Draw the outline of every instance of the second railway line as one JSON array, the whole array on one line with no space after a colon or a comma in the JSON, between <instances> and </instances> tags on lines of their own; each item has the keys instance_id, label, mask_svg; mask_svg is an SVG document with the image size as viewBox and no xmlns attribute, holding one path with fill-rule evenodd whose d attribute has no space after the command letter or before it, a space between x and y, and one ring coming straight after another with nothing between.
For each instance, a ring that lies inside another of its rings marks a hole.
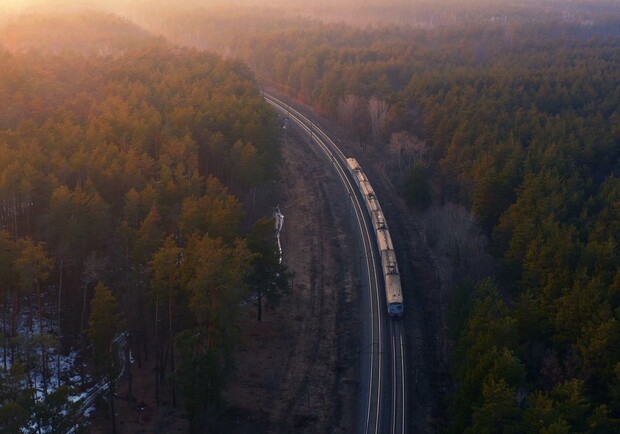
<instances>
[{"instance_id":1,"label":"second railway line","mask_svg":"<svg viewBox=\"0 0 620 434\"><path fill-rule=\"evenodd\" d=\"M367 374L360 373L360 415L359 432L368 433L381 433L386 432L404 434L407 430L406 371L403 330L403 326L400 320L391 321L387 315L388 310L384 285L387 281L389 290L390 278L386 272L388 260L381 252L377 235L377 221L373 222L373 213L351 167L347 165L347 158L332 139L311 119L288 104L267 93L263 92L266 101L283 115L288 117L299 128L311 137L312 143L319 147L331 162L342 183L346 189L355 213L358 228L362 242L366 287L364 296L368 305L368 318L359 353L367 355L362 360ZM402 297L399 313L395 314L394 304L390 303L390 315L397 316L402 313ZM398 270L394 257L393 264ZM379 274L385 275L380 279ZM398 285L400 291L400 278Z\"/></svg>"}]
</instances>

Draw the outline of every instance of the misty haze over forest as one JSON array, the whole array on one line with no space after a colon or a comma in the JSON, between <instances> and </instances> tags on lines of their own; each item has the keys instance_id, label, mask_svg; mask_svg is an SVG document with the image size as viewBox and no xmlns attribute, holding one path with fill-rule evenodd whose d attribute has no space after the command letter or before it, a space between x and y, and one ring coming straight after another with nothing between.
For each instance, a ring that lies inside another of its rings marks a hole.
<instances>
[{"instance_id":1,"label":"misty haze over forest","mask_svg":"<svg viewBox=\"0 0 620 434\"><path fill-rule=\"evenodd\" d=\"M478 434L502 429L507 433L620 433L620 2L613 0L234 0L5 0L0 5L0 431L53 433L90 426L102 432L144 430L280 433L357 432L363 356L374 353L363 346L362 259L347 225L332 227L352 213L325 163L310 150L319 125L365 170L385 208L402 277L404 312L402 320L407 386L406 426L414 433ZM261 94L263 90L308 116L309 129L294 126L290 106L278 115ZM273 208L284 209L283 262L274 237Z\"/></svg>"},{"instance_id":2,"label":"misty haze over forest","mask_svg":"<svg viewBox=\"0 0 620 434\"><path fill-rule=\"evenodd\" d=\"M620 5L614 0L524 0L517 1L505 0L389 0L344 0L332 1L320 0L309 2L302 0L179 0L172 4L166 0L111 0L104 2L95 0L9 0L4 7L7 11L31 12L64 12L77 9L105 10L123 15L136 9L160 8L166 10L225 9L229 12L247 8L292 16L298 15L312 17L328 21L342 21L360 25L393 23L428 26L446 22L505 15L509 17L532 10L550 12L559 16L566 14L583 14L588 17L620 12Z\"/></svg>"}]
</instances>

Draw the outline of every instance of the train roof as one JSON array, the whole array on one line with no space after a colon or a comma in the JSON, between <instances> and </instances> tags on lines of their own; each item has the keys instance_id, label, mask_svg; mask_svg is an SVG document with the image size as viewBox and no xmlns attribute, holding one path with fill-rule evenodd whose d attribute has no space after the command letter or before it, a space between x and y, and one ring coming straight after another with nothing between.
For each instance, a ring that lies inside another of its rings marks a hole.
<instances>
[{"instance_id":1,"label":"train roof","mask_svg":"<svg viewBox=\"0 0 620 434\"><path fill-rule=\"evenodd\" d=\"M380 207L371 211L371 216L375 230L382 229L387 229L387 223Z\"/></svg>"},{"instance_id":2,"label":"train roof","mask_svg":"<svg viewBox=\"0 0 620 434\"><path fill-rule=\"evenodd\" d=\"M388 274L385 277L385 286L386 296L388 304L395 303L403 303L402 290L400 280L400 275Z\"/></svg>"},{"instance_id":3,"label":"train roof","mask_svg":"<svg viewBox=\"0 0 620 434\"><path fill-rule=\"evenodd\" d=\"M346 159L348 165L351 169L352 170L361 170L361 168L359 164L355 158L350 157Z\"/></svg>"},{"instance_id":4,"label":"train roof","mask_svg":"<svg viewBox=\"0 0 620 434\"><path fill-rule=\"evenodd\" d=\"M378 229L377 231L376 229L377 237L377 243L380 251L387 250L394 250L392 242L391 237L388 230L386 229Z\"/></svg>"},{"instance_id":5,"label":"train roof","mask_svg":"<svg viewBox=\"0 0 620 434\"><path fill-rule=\"evenodd\" d=\"M393 250L386 250L381 252L381 256L383 271L384 274L399 274L398 266L396 258L395 251Z\"/></svg>"}]
</instances>

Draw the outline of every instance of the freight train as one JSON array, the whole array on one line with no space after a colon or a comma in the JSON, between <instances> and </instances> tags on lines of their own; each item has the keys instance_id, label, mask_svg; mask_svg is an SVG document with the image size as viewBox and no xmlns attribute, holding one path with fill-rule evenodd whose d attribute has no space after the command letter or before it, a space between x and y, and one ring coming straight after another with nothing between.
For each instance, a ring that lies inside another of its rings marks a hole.
<instances>
[{"instance_id":1,"label":"freight train","mask_svg":"<svg viewBox=\"0 0 620 434\"><path fill-rule=\"evenodd\" d=\"M385 289L385 295L387 303L388 313L392 318L397 318L403 316L403 301L401 283L396 257L389 230L379 203L372 187L365 174L358 163L355 158L347 158L347 165L363 197L364 202L371 219L375 237L381 258L382 273L384 277Z\"/></svg>"}]
</instances>

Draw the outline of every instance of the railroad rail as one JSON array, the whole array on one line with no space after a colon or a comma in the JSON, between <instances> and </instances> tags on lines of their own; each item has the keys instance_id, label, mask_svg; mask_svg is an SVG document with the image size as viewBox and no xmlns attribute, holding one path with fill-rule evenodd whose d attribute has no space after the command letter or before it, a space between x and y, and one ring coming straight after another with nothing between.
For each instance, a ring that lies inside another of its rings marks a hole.
<instances>
[{"instance_id":1,"label":"railroad rail","mask_svg":"<svg viewBox=\"0 0 620 434\"><path fill-rule=\"evenodd\" d=\"M329 135L312 119L287 103L266 92L262 92L264 99L279 112L295 123L300 130L310 135L311 140L325 155L332 163L335 170L347 192L355 213L356 222L362 242L365 269L366 291L361 295L368 305L368 314L359 355L367 355L360 358L364 366L360 371L360 377L368 376L360 381L362 388L360 395L360 419L359 432L376 434L387 432L394 434L406 434L406 410L407 406L406 393L406 380L403 320L393 321L387 317L387 310L381 307L385 304L380 260L370 217L367 213L360 191L347 167L346 157Z\"/></svg>"}]
</instances>

